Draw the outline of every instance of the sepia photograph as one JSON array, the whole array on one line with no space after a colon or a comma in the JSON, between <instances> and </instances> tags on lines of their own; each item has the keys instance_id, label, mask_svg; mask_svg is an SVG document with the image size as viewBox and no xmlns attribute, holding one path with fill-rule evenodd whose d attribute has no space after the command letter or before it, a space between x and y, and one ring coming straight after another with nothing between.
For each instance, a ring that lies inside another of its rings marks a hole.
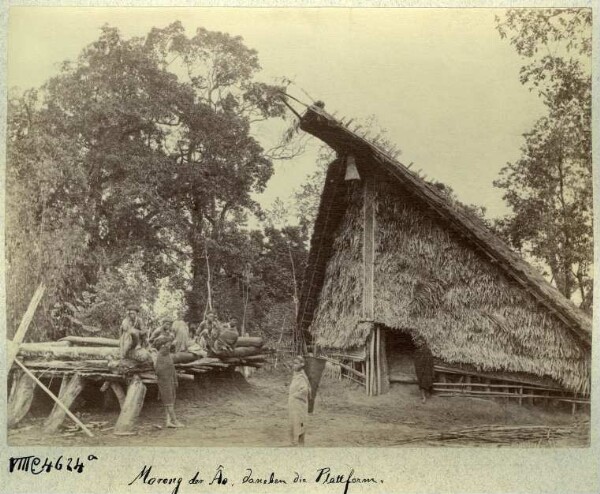
<instances>
[{"instance_id":1,"label":"sepia photograph","mask_svg":"<svg viewBox=\"0 0 600 494\"><path fill-rule=\"evenodd\" d=\"M12 449L84 447L98 457L111 455L104 447L135 448L210 448L277 448L275 456L313 448L348 448L509 449L588 449L591 444L593 270L592 65L592 8L299 8L53 7L12 6L7 12L4 258L6 329L6 441ZM364 484L355 492L377 492L377 475L352 473L344 481ZM151 478L141 463L122 486L122 493ZM315 484L333 483L328 466L313 474ZM251 468L245 484L276 483L276 476L254 479ZM10 469L29 469L11 458Z\"/></svg>"}]
</instances>

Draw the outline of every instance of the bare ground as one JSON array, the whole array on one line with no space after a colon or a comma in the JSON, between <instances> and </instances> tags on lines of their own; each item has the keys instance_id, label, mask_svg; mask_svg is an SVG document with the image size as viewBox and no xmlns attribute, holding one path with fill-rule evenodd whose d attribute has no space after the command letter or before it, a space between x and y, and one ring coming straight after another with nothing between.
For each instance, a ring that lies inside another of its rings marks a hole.
<instances>
[{"instance_id":1,"label":"bare ground","mask_svg":"<svg viewBox=\"0 0 600 494\"><path fill-rule=\"evenodd\" d=\"M89 438L80 431L72 432L72 422L67 418L60 432L52 435L42 433L43 420L50 408L37 404L17 428L8 432L9 445L96 446L177 446L208 447L212 446L289 447L287 420L287 387L291 378L289 370L281 367L270 371L262 370L253 375L247 383L240 379L214 384L197 385L191 381L180 387L176 409L179 417L187 426L182 429L165 429L162 408L154 390L150 389L134 435L117 437L110 428L117 421L118 407L105 411L98 405L80 407L80 419L93 426L94 438ZM388 395L367 398L363 388L348 381L341 381L325 377L319 387L315 410L308 423L307 446L322 447L393 447L412 437L476 426L499 425L519 425L571 426L590 419L585 411L574 415L566 408L533 406L482 399L433 397L425 404L420 404L417 386L395 385ZM581 434L533 443L513 442L510 446L543 447L584 447L589 445L589 428ZM457 444L448 441L429 440L410 443L409 447L432 446L451 446ZM499 446L491 442L463 442L461 446Z\"/></svg>"}]
</instances>

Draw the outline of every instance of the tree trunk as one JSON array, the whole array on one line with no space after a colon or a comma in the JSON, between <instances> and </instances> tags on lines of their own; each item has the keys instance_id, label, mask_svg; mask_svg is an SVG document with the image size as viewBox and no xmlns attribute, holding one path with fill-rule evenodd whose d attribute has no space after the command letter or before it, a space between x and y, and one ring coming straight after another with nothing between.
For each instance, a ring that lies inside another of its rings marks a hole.
<instances>
[{"instance_id":1,"label":"tree trunk","mask_svg":"<svg viewBox=\"0 0 600 494\"><path fill-rule=\"evenodd\" d=\"M193 250L191 264L192 278L191 289L186 294L186 298L188 309L187 318L191 321L203 321L206 301L206 289L205 260L202 256L202 251L198 252L195 247Z\"/></svg>"},{"instance_id":2,"label":"tree trunk","mask_svg":"<svg viewBox=\"0 0 600 494\"><path fill-rule=\"evenodd\" d=\"M73 403L84 387L84 381L78 374L74 374L70 379L66 376L63 378L58 398L66 408L70 409ZM66 413L62 408L55 404L50 415L46 420L44 430L48 433L52 433L56 432L64 420Z\"/></svg>"},{"instance_id":3,"label":"tree trunk","mask_svg":"<svg viewBox=\"0 0 600 494\"><path fill-rule=\"evenodd\" d=\"M189 239L192 251L191 258L191 270L192 278L191 289L186 294L186 300L188 308L187 317L189 321L196 321L198 322L203 320L206 300L206 269L205 248L203 236L203 215L201 209L200 201L196 200L192 212L192 224Z\"/></svg>"}]
</instances>

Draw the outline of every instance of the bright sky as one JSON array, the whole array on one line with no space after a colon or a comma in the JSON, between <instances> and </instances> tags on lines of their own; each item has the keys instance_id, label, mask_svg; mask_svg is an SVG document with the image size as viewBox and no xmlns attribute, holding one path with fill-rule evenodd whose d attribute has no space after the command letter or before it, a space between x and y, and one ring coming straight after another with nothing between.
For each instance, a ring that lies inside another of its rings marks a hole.
<instances>
[{"instance_id":1,"label":"bright sky","mask_svg":"<svg viewBox=\"0 0 600 494\"><path fill-rule=\"evenodd\" d=\"M23 88L38 86L57 72L58 63L66 59L74 59L84 46L97 38L101 26L106 23L118 27L125 36L143 36L152 26L162 27L181 19L190 37L198 26L242 36L248 46L258 51L263 71L260 78L271 82L274 77L285 76L296 80L295 96L308 102L308 97L296 88L302 88L315 99L325 101L327 112L357 119L375 115L380 126L388 131L387 138L402 150L401 161L406 164L414 161L413 169L451 186L463 202L486 206L490 218L506 213L500 192L491 185L503 165L519 157L523 134L545 112L539 98L519 84L519 70L523 62L506 40L501 40L495 28L494 16L503 11L495 9L337 9L144 8L60 8L12 7L9 14L8 61L8 85ZM266 192L258 199L267 208L277 196L286 200L314 168L318 143L314 143L306 154L292 161L280 162ZM277 130L271 125L261 139L273 141Z\"/></svg>"}]
</instances>

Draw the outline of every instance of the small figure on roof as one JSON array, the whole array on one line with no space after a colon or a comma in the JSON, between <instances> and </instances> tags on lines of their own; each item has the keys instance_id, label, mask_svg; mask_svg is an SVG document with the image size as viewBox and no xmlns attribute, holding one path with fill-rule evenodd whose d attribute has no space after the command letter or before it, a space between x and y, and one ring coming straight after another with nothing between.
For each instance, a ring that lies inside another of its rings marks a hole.
<instances>
[{"instance_id":1,"label":"small figure on roof","mask_svg":"<svg viewBox=\"0 0 600 494\"><path fill-rule=\"evenodd\" d=\"M174 334L172 330L172 326L175 318L169 316L165 316L161 321L161 326L153 331L150 337L150 343L152 344L157 338L162 337L166 337L173 338Z\"/></svg>"},{"instance_id":2,"label":"small figure on roof","mask_svg":"<svg viewBox=\"0 0 600 494\"><path fill-rule=\"evenodd\" d=\"M289 410L289 420L292 446L304 446L306 425L308 414L309 397L311 392L311 386L308 378L305 372L305 359L301 356L295 356L293 363L294 374L290 385L288 406Z\"/></svg>"},{"instance_id":3,"label":"small figure on roof","mask_svg":"<svg viewBox=\"0 0 600 494\"><path fill-rule=\"evenodd\" d=\"M424 338L417 336L414 339L416 350L414 356L414 363L418 384L420 390L422 403L425 403L433 388L434 372L434 362L433 355Z\"/></svg>"},{"instance_id":4,"label":"small figure on roof","mask_svg":"<svg viewBox=\"0 0 600 494\"><path fill-rule=\"evenodd\" d=\"M121 323L120 332L120 338L119 345L121 358L127 358L134 352L147 345L147 331L144 323L139 313L139 308L134 305L130 305L127 309L127 314Z\"/></svg>"},{"instance_id":5,"label":"small figure on roof","mask_svg":"<svg viewBox=\"0 0 600 494\"><path fill-rule=\"evenodd\" d=\"M175 428L184 427L184 424L179 421L176 416L175 411L176 388L178 387L178 380L171 353L171 349L173 344L173 339L168 336L160 336L154 340L153 345L158 351L155 364L155 370L157 377L157 383L159 390L161 400L165 409L166 427L171 428Z\"/></svg>"}]
</instances>

